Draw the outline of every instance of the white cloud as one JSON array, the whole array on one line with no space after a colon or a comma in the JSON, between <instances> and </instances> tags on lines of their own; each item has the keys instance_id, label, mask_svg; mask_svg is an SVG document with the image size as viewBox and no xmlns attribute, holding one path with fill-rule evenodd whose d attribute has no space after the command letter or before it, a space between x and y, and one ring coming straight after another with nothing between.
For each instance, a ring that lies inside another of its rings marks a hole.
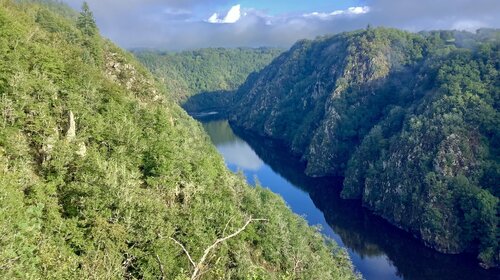
<instances>
[{"instance_id":1,"label":"white cloud","mask_svg":"<svg viewBox=\"0 0 500 280\"><path fill-rule=\"evenodd\" d=\"M207 21L211 23L217 23L221 20L218 19L218 14L216 13L214 13Z\"/></svg>"},{"instance_id":2,"label":"white cloud","mask_svg":"<svg viewBox=\"0 0 500 280\"><path fill-rule=\"evenodd\" d=\"M360 15L365 14L370 12L370 7L366 6L360 6L356 7L349 7L348 9L342 10L337 10L330 13L325 13L315 12L302 15L307 18L311 18L311 17L315 18L324 19L325 20L330 19L336 16L345 15Z\"/></svg>"},{"instance_id":3,"label":"white cloud","mask_svg":"<svg viewBox=\"0 0 500 280\"><path fill-rule=\"evenodd\" d=\"M460 20L462 21L455 22L452 27L452 29L470 31L474 31L481 27L487 26L488 25L484 23L479 21L471 20Z\"/></svg>"},{"instance_id":4,"label":"white cloud","mask_svg":"<svg viewBox=\"0 0 500 280\"><path fill-rule=\"evenodd\" d=\"M206 20L215 7L226 7L235 0L87 0L94 13L102 34L126 48L139 48L143 47L175 50L192 49L206 47L235 47L246 46L250 47L269 46L288 47L299 39L312 39L316 36L364 28L368 25L394 27L412 31L439 29L458 29L473 30L480 27L500 27L500 0L494 0L399 0L375 0L365 1L369 6L357 6L335 11L325 11L321 10L305 15L301 13L269 14L268 11L237 6L233 7L232 11L219 13ZM62 0L79 9L83 0ZM213 24L215 23L233 23L231 24Z\"/></svg>"},{"instance_id":5,"label":"white cloud","mask_svg":"<svg viewBox=\"0 0 500 280\"><path fill-rule=\"evenodd\" d=\"M217 144L217 148L221 153L228 164L236 165L239 168L253 171L257 171L263 167L264 163L253 150L248 144L239 139L233 143L218 145Z\"/></svg>"},{"instance_id":6,"label":"white cloud","mask_svg":"<svg viewBox=\"0 0 500 280\"><path fill-rule=\"evenodd\" d=\"M371 9L367 6L362 6L364 7L352 7L348 8L346 13L349 14L365 14L369 12L370 10Z\"/></svg>"},{"instance_id":7,"label":"white cloud","mask_svg":"<svg viewBox=\"0 0 500 280\"><path fill-rule=\"evenodd\" d=\"M235 23L239 21L242 15L241 10L241 5L235 5L230 9L224 18L219 18L219 14L215 13L207 20L210 23Z\"/></svg>"}]
</instances>

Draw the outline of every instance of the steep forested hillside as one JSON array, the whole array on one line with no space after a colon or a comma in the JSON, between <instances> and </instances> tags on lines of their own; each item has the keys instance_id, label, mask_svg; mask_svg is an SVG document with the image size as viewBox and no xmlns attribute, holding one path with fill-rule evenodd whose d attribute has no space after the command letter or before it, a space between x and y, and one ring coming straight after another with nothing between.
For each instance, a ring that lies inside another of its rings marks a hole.
<instances>
[{"instance_id":1,"label":"steep forested hillside","mask_svg":"<svg viewBox=\"0 0 500 280\"><path fill-rule=\"evenodd\" d=\"M363 199L363 204L396 225L411 232L439 251L450 253L469 251L479 252L479 258L485 266L499 265L499 245L498 218L500 189L498 182L500 171L500 127L499 30L480 30L476 33L444 31L415 34L389 29L370 29L299 42L258 74L251 75L237 92L231 118L233 124L285 142L307 162L307 174L313 176L336 175L345 176L343 197Z\"/></svg>"},{"instance_id":2,"label":"steep forested hillside","mask_svg":"<svg viewBox=\"0 0 500 280\"><path fill-rule=\"evenodd\" d=\"M214 101L214 106L219 106L228 98L224 95L230 94L242 84L250 73L260 70L271 62L283 50L270 48L261 48L257 49L245 48L226 49L220 48L210 48L193 51L187 51L176 53L169 53L154 51L135 51L134 53L138 59L158 77L163 81L168 91L172 94L191 111L195 111L201 107L210 107ZM189 97L202 94L196 98L202 98L201 102L191 100L185 104ZM215 98L210 95L215 93Z\"/></svg>"},{"instance_id":3,"label":"steep forested hillside","mask_svg":"<svg viewBox=\"0 0 500 280\"><path fill-rule=\"evenodd\" d=\"M39 1L18 1L0 0L0 278L5 279L242 279L354 279L352 267L346 253L331 243L326 243L317 231L308 227L304 220L294 215L276 195L259 187L251 188L240 178L227 171L222 160L198 125L167 97L162 86L156 84L152 78L131 56L99 36L91 13L87 8L74 20L71 14L60 15L59 11L68 11L53 3L49 6L29 3Z\"/></svg>"}]
</instances>

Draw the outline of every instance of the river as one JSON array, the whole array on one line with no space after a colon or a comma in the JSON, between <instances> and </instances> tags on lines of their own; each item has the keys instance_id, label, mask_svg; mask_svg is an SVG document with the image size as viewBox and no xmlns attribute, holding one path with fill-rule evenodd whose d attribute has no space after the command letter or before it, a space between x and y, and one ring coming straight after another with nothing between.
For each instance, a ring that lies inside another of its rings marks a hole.
<instances>
[{"instance_id":1,"label":"river","mask_svg":"<svg viewBox=\"0 0 500 280\"><path fill-rule=\"evenodd\" d=\"M362 207L359 201L349 201L340 199L339 195L342 182L341 178L311 178L304 175L304 167L297 158L291 155L277 142L240 131L234 132L227 120L213 120L211 121L202 121L203 126L225 161L228 168L235 172L240 171L244 173L249 183L254 185L256 179L263 186L280 195L295 213L304 217L310 225L320 225L322 233L335 241L347 250L357 270L368 280L390 279L437 279L441 280L474 279L498 279L498 270L483 270L471 255L445 255L428 248L407 233L391 225Z\"/></svg>"}]
</instances>

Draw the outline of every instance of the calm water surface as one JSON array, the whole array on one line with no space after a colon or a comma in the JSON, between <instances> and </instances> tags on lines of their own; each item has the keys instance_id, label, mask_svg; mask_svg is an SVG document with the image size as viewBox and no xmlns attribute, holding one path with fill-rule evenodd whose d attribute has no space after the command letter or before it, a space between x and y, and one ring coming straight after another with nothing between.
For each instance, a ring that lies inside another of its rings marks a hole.
<instances>
[{"instance_id":1,"label":"calm water surface","mask_svg":"<svg viewBox=\"0 0 500 280\"><path fill-rule=\"evenodd\" d=\"M303 175L304 166L296 158L285 151L279 143L240 131L234 132L227 120L203 121L204 128L232 171L242 171L250 184L255 184L255 178L263 186L282 196L294 212L305 217L310 225L321 225L323 234L334 240L347 250L357 270L367 279L469 279L500 279L498 270L492 271L484 270L477 265L473 257L465 255L456 256L441 254L424 246L420 242L361 207L360 202L341 200L339 196L342 181L338 178L328 178L314 179Z\"/></svg>"}]
</instances>

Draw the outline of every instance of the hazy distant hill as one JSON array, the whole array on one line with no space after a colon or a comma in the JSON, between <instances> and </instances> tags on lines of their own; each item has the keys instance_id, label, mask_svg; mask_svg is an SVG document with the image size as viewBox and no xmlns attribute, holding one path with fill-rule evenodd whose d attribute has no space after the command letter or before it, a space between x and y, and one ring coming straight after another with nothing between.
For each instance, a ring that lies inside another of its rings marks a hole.
<instances>
[{"instance_id":1,"label":"hazy distant hill","mask_svg":"<svg viewBox=\"0 0 500 280\"><path fill-rule=\"evenodd\" d=\"M133 51L137 58L159 78L163 81L168 91L172 93L176 99L183 103L191 96L204 93L221 92L228 92L236 90L246 79L249 74L255 71L259 71L271 62L271 61L284 50L271 48L234 48L230 49L220 48L209 48L192 51L186 51L177 53L173 52L145 51Z\"/></svg>"}]
</instances>

